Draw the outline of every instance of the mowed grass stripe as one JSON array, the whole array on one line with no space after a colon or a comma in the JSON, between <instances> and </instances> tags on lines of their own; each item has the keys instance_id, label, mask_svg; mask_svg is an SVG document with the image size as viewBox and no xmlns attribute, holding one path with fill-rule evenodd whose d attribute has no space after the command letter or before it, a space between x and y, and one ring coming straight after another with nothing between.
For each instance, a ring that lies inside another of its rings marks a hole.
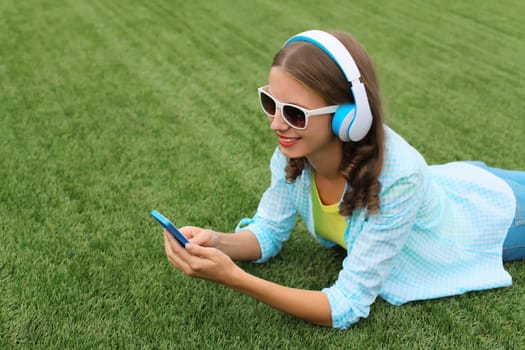
<instances>
[{"instance_id":1,"label":"mowed grass stripe","mask_svg":"<svg viewBox=\"0 0 525 350\"><path fill-rule=\"evenodd\" d=\"M169 91L179 92L177 79L156 79L149 76L148 72L153 71L163 64L164 72L170 72L163 77L174 76L178 73L176 63L169 65L155 61L152 57L151 61L144 59L138 64L134 62L129 62L124 59L134 73L139 75L144 85L152 87L156 94L160 92L160 96L157 100L163 109L166 104L173 107L173 116L164 116L170 124L166 127L168 132L177 131L174 137L169 139L171 143L193 141L188 145L190 154L182 155L186 159L206 159L204 164L200 164L216 171L222 171L227 173L228 161L235 150L227 149L226 144L220 144L225 139L218 133L222 130L219 123L215 124L207 117L215 115L223 116L225 108L212 106L209 100L213 98L202 86L190 81L185 81L185 86L188 92L183 91L180 95L166 95L162 92ZM108 45L116 50L118 57L126 50L130 51L134 47L140 47L142 51L138 55L144 58L143 53L153 51L157 48L149 46L150 39L146 37L139 41L134 38L130 32L127 36L120 33L114 33L113 36L119 39ZM250 191L249 185L257 186L260 193L261 183L252 184L252 179L248 177L247 182L239 184L237 179L243 179L236 173L232 173L229 187L239 190L246 189ZM177 167L177 156L169 164ZM243 166L232 163L230 168ZM195 120L204 120L204 123L196 123ZM179 173L183 176L185 170L181 169ZM273 148L269 148L268 158ZM122 27L122 31L126 32L126 28ZM204 75L201 79L210 77ZM119 19L113 18L114 23ZM239 133L241 140L243 134ZM258 195L254 193L254 199ZM223 160L219 157L223 155ZM188 164L179 164L183 166ZM210 145L211 141L215 142Z\"/></svg>"},{"instance_id":2,"label":"mowed grass stripe","mask_svg":"<svg viewBox=\"0 0 525 350\"><path fill-rule=\"evenodd\" d=\"M226 147L223 159L231 166L245 158L257 156L268 157L268 145L273 146L273 138L270 144L264 115L259 110L256 94L256 87L266 82L270 58L269 50L260 48L265 46L254 37L252 41L244 34L245 30L234 25L235 19L231 19L232 12L226 12L227 16L223 17L223 12L212 12L203 6L198 9L199 18L206 19L207 26L193 26L187 34L190 38L190 45L197 50L190 55L192 62L197 57L202 57L206 60L212 60L210 66L194 65L191 73L197 94L195 104L207 106L208 110L193 122L206 124L218 132L225 131L216 139L223 143L225 139L234 147ZM177 22L184 22L186 17L184 11L170 12L169 8L159 6L155 9L164 13L170 13ZM238 152L241 144L251 144L245 152ZM247 80L240 80L239 76L258 77ZM188 28L193 24L185 23ZM172 43L173 47L178 44ZM257 59L253 60L254 54ZM214 128L221 125L219 129Z\"/></svg>"},{"instance_id":3,"label":"mowed grass stripe","mask_svg":"<svg viewBox=\"0 0 525 350\"><path fill-rule=\"evenodd\" d=\"M480 157L491 159L500 160L501 145L489 143L489 147L493 146L489 155L481 154L481 150L487 147L487 141L493 139L494 131L505 133L510 131L504 126L523 123L512 106L516 102L515 94L509 93L517 88L515 80L492 79L490 74L496 69L487 55L471 58L459 56L465 53L451 47L456 42L460 42L462 36L456 33L457 29L447 30L452 25L441 19L443 11L433 8L419 10L419 5L401 6L399 10L379 5L371 5L369 20L386 28L385 32L396 32L395 41L389 43L388 39L382 39L388 48L386 57L379 52L381 60L377 61L380 71L386 73L380 76L386 91L388 113L387 120L421 149L431 162ZM451 147L443 147L436 143L430 144L426 141L435 137L435 130L446 130L452 141ZM473 128L470 121L475 114L483 129ZM433 26L424 25L426 20L438 22ZM487 81L480 91L478 81ZM511 132L519 139L520 134L514 128ZM515 159L508 163L508 167L517 164ZM457 126L453 129L446 127L452 123ZM491 45L492 40L479 45ZM474 37L477 29L472 29L471 33Z\"/></svg>"},{"instance_id":4,"label":"mowed grass stripe","mask_svg":"<svg viewBox=\"0 0 525 350\"><path fill-rule=\"evenodd\" d=\"M443 61L461 62L463 69L470 68L467 79L473 74L473 78L485 77L487 82L502 79L514 85L518 85L518 83L524 76L523 70L516 70L516 61L512 54L518 46L522 46L522 38L519 33L520 26L512 26L513 32L500 29L498 25L503 22L503 14L486 16L487 12L480 11L475 5L467 8L461 8L461 3L456 4L457 8L452 8L447 11L437 12L437 4L427 3L418 3L410 2L400 10L405 11L408 16L416 12L420 14L421 22L430 20L436 23L436 27L424 27L422 22L418 23L420 28L426 28L426 31L414 31L414 36L423 40L428 40L428 44L436 45L442 53ZM449 29L448 40L443 42L437 39L443 38L443 28ZM525 12L525 6L521 9L516 7L517 12ZM484 62L484 69L479 69L480 62Z\"/></svg>"},{"instance_id":5,"label":"mowed grass stripe","mask_svg":"<svg viewBox=\"0 0 525 350\"><path fill-rule=\"evenodd\" d=\"M77 54L73 55L49 50L42 50L41 59L45 62L49 62L49 68L33 71L39 73L31 80L41 85L31 85L31 91L22 94L29 97L32 93L37 96L30 106L34 109L31 113L20 113L27 119L27 125L22 124L15 139L32 141L26 145L28 153L35 153L36 160L32 171L22 172L21 175L44 176L61 184L71 184L73 180L77 181L87 168L94 165L89 161L104 162L102 144L100 143L105 133L110 137L115 135L114 124L102 121L105 115L97 106L105 96L94 91L101 77L92 73L97 71L86 65L85 47L87 39L76 32L75 40L62 36L55 36L56 41L64 40L66 44L61 46L65 52ZM81 158L83 162L74 162L75 169L66 169L65 162L73 161ZM113 101L116 108L119 103L119 96L114 95L107 98L116 97ZM88 133L93 127L101 132L96 135ZM78 80L78 75L88 75L91 79ZM79 69L85 68L85 71L73 71L72 67ZM51 47L53 42L51 39L45 42ZM113 137L114 147L119 143ZM113 92L110 88L103 93ZM84 61L84 65L74 65ZM88 156L97 156L96 160ZM128 102L121 99L122 104ZM71 194L65 198L76 196ZM43 101L51 102L46 105ZM87 111L82 110L88 106ZM67 185L72 189L76 187ZM16 126L20 126L19 120ZM76 97L71 98L70 94ZM89 177L84 179L89 181Z\"/></svg>"},{"instance_id":6,"label":"mowed grass stripe","mask_svg":"<svg viewBox=\"0 0 525 350\"><path fill-rule=\"evenodd\" d=\"M141 256L143 240L137 245L128 240L122 241L115 235L131 228L122 229L122 222L134 221L133 217L117 217L112 206L95 216L90 209L106 197L111 197L114 188L103 182L104 191L99 193L91 187L84 187L78 176L83 174L78 171L70 171L60 164L59 171L68 171L71 177L57 177L47 167L65 160L65 154L59 151L51 156L34 161L43 165L19 174L38 177L34 179L18 178L16 184L28 194L27 201L17 196L17 203L26 204L34 211L15 215L10 212L5 226L11 229L20 228L8 238L14 238L14 244L2 244L4 250L2 268L11 277L5 285L11 293L2 293L2 305L7 305L9 325L12 345L44 338L39 344L68 344L73 347L72 338L79 344L99 344L120 333L124 345L126 337L132 337L136 332L124 330L141 317L129 317L127 303L120 295L120 291L133 291L126 279L141 271L133 266L138 263L142 267L151 253ZM22 140L33 139L43 143L48 136L54 142L60 143L60 138L56 138L62 130L52 130L56 126L51 123L44 133L34 133L30 130L18 135ZM77 196L80 206L72 206L67 202L54 202L59 198L72 197L61 191L63 184L84 195L91 194L97 197L97 201L91 203ZM67 122L67 115L53 111L48 114L39 111L38 115L51 120L60 116ZM67 75L70 71L62 67L55 71L46 71L45 77ZM45 157L49 149L38 144L29 148ZM74 166L90 160L79 153L78 158L68 159ZM39 202L39 196L49 196L56 199L51 202ZM13 154L24 164L24 153L19 150ZM43 180L42 188L24 187ZM35 131L39 129L40 119L32 117ZM96 181L96 167L86 173ZM75 32L64 31L67 40L70 36L77 38ZM89 219L99 227L85 227ZM155 261L163 262L161 248ZM47 181L56 181L59 185L57 194L53 184ZM118 205L122 199L117 196L111 200ZM84 209L84 215L75 214L80 207ZM125 173L119 173L119 181L125 180ZM132 232L125 237L129 239L138 232ZM108 286L114 286L114 290L108 294ZM82 121L88 121L90 116L85 114ZM45 339L47 331L54 337ZM53 63L44 57L43 61ZM87 142L79 142L85 147ZM105 168L110 174L112 169ZM104 126L95 130L104 130ZM134 253L131 257L128 249ZM80 60L79 65L86 64ZM66 100L70 98L62 95Z\"/></svg>"},{"instance_id":7,"label":"mowed grass stripe","mask_svg":"<svg viewBox=\"0 0 525 350\"><path fill-rule=\"evenodd\" d=\"M389 29L398 33L404 33L402 42L396 41L390 50L384 50L387 54L409 58L421 63L408 67L403 71L404 79L413 83L419 82L422 87L434 88L439 86L432 84L450 83L457 87L464 83L470 85L480 80L485 81L503 81L517 87L521 87L518 83L521 71L511 74L499 68L515 63L513 56L500 49L512 50L514 45L510 44L502 47L497 36L489 36L479 30L478 22L473 22L465 20L453 20L454 16L436 11L435 5L410 3L412 6L401 6L400 10L395 13L399 17L394 21L389 16L390 8L379 10L379 5L371 5L371 12L376 13L373 22L379 21L383 24L389 23ZM413 71L419 73L423 76L438 72L444 79L419 79L420 75L412 75ZM508 97L498 89L493 90L500 97ZM435 23L435 27L423 26L428 21ZM389 59L378 61L378 65L384 65ZM447 75L462 78L448 80ZM445 28L452 28L452 32L443 33ZM500 48L499 53L493 49L497 46ZM420 49L432 47L431 51Z\"/></svg>"},{"instance_id":8,"label":"mowed grass stripe","mask_svg":"<svg viewBox=\"0 0 525 350\"><path fill-rule=\"evenodd\" d=\"M48 56L44 47L39 45L42 41L36 30L27 29L23 35L36 37L37 45L19 50L24 53L23 59L18 64L10 66L15 69L12 76L14 95L19 97L23 102L18 110L14 108L1 113L6 117L8 137L8 141L3 149L12 154L5 159L10 164L10 171L6 177L7 185L5 190L20 189L20 191L14 191L16 198L20 199L19 194L27 192L28 201L20 201L20 204L31 206L31 200L34 196L34 187L27 191L23 186L28 183L34 183L43 187L35 189L43 191L46 183L41 182L50 180L45 169L53 164L53 157L49 154L54 143L58 143L53 129L57 124L54 117L56 98L54 85L59 83L56 64L50 65L50 68L34 69L36 67L42 67L44 62L55 62L54 57ZM46 26L45 18L38 18L32 23L37 27ZM29 67L27 71L18 70L18 67ZM29 40L20 40L20 42L29 42ZM49 105L53 106L49 111ZM33 179L33 181L23 181L26 180Z\"/></svg>"},{"instance_id":9,"label":"mowed grass stripe","mask_svg":"<svg viewBox=\"0 0 525 350\"><path fill-rule=\"evenodd\" d=\"M103 192L97 193L85 180L100 180L93 171L87 171L90 159L85 147L90 145L82 139L82 132L86 127L81 123L90 121L89 115L82 115L82 122L75 125L78 114L72 115L56 110L54 106L48 111L40 99L36 99L31 105L36 107L34 112L19 114L27 116L27 125L33 129L22 129L23 133L17 134L17 139L34 142L21 149L12 146L14 162L29 166L28 168L10 169L16 176L10 186L6 186L19 206L27 206L27 213L13 205L19 212L12 211L8 217L10 228L19 227L22 221L25 225L20 227L20 231L15 236L17 243L28 241L23 251L16 249L17 254L13 264L19 259L28 261L33 260L37 267L20 263L19 273L26 267L30 269L27 273L28 278L39 280L38 276L46 276L46 269L55 262L67 261L62 254L55 255L61 250L54 250L58 247L67 248L68 242L99 229L86 227L86 219L93 218L88 209L88 215L78 215L80 211L86 209L85 195L91 193L98 197L96 202L100 202ZM55 60L56 52L42 49L42 61L50 64L42 69L32 69L42 75L31 81L48 82L47 88L51 91L49 100L60 104L64 99L68 101L75 100L65 94L54 96L53 81L47 78L62 77L66 81L61 87L74 88L69 79L71 71ZM24 93L27 97L34 93L43 95L47 92L46 85L42 83L42 87L32 85L29 91ZM71 132L72 139L63 139L63 133ZM76 52L77 47L65 46L71 52ZM46 17L47 11L42 18L51 22L54 18ZM78 251L77 247L72 249L64 249L64 253L68 251ZM56 237L57 231L64 234L64 237ZM71 58L78 63L78 57L66 56ZM24 286L23 281L19 281L20 286ZM30 283L36 287L40 283ZM36 256L31 250L38 251ZM82 177L87 172L89 177ZM48 46L53 42L46 41ZM71 107L79 107L77 103ZM36 67L27 62L28 66ZM57 40L64 38L59 36ZM77 91L71 91L76 95Z\"/></svg>"},{"instance_id":10,"label":"mowed grass stripe","mask_svg":"<svg viewBox=\"0 0 525 350\"><path fill-rule=\"evenodd\" d=\"M12 144L13 158L13 164L18 163L29 167L9 170L18 176L4 188L13 194L13 198L23 205L26 204L31 212L25 213L39 224L44 220L55 220L61 216L57 213L62 210L67 210L62 215L71 214L80 208L69 199L81 200L84 207L87 203L82 198L91 193L96 197L99 204L102 193L98 193L90 186L99 179L93 171L87 172L88 168L95 164L90 162L89 146L93 146L92 150L100 160L104 161L101 153L106 145L91 144L89 137L85 139L85 132L93 126L104 134L106 126L112 124L93 125L89 123L91 119L89 114L73 115L58 111L53 108L49 111L43 108L39 101L34 101L38 111L31 113L19 113L27 117L27 124L31 129L21 128L19 133L13 139L32 141L19 148ZM53 85L49 83L48 77L65 77L67 88L75 87L69 83L75 79L68 79L72 70L65 69L59 65L51 64L52 69L39 70L35 68L34 72L45 73L41 80L48 82L52 90ZM30 88L39 94L48 90ZM76 168L66 167L65 162L71 162ZM36 188L32 187L26 188L27 184L36 183ZM54 63L53 59L48 60L43 55L43 61ZM56 101L56 97L71 99L65 96L56 96L50 101ZM71 52L78 52L76 47L69 47ZM35 207L40 197L45 201ZM123 180L123 173L119 173L119 181ZM55 204L63 204L64 207L55 208ZM78 56L71 59L78 63ZM113 146L118 145L113 137ZM27 195L27 200L23 200L23 195ZM64 202L54 202L59 198ZM89 177L82 177L86 172ZM47 238L48 234L40 237ZM115 136L110 132L108 136ZM71 107L80 107L75 104ZM76 90L71 93L76 94Z\"/></svg>"},{"instance_id":11,"label":"mowed grass stripe","mask_svg":"<svg viewBox=\"0 0 525 350\"><path fill-rule=\"evenodd\" d=\"M269 62L268 52L272 52L276 44L269 40L266 33L254 33L250 30L246 30L246 26L251 23L258 23L260 18L266 18L267 6L257 6L258 12L250 11L254 5L244 1L238 1L236 5L237 11L221 11L222 6L220 1L199 3L187 10L173 7L170 1L165 1L149 7L156 16L168 15L168 21L174 20L185 25L184 37L190 38L189 46L199 49L199 53L207 53L202 57L213 62L212 70L217 69L217 63L220 63L220 70L227 72L226 77L238 77L238 73L252 72L254 76L266 76L266 72L261 69L261 65ZM248 80L258 81L249 75ZM196 15L189 17L190 12ZM250 56L250 60L245 59ZM218 57L219 62L215 62Z\"/></svg>"},{"instance_id":12,"label":"mowed grass stripe","mask_svg":"<svg viewBox=\"0 0 525 350\"><path fill-rule=\"evenodd\" d=\"M515 46L512 39L501 45L501 36L486 30L493 25L487 18L486 22L466 20L462 18L452 22L456 18L452 15L448 16L441 14L444 25L443 30L438 31L435 40L444 42L442 33L446 27L455 29L448 41L452 49L450 60L445 57L443 62L449 62L448 67L443 73L443 79L437 80L447 83L440 88L448 94L441 109L443 115L439 118L445 122L443 126L455 124L458 132L457 139L461 141L461 150L456 159L481 158L501 166L516 167L524 166L519 158L506 158L502 164L502 149L517 149L524 147L520 142L525 126L520 115L521 109L516 103L523 92L520 75L524 70L512 72L512 66L516 64L512 53L517 47L523 51L523 45ZM476 115L476 126L472 126L472 117ZM498 134L505 134L504 138L494 138ZM508 146L509 138L517 141ZM508 125L518 126L509 130ZM478 11L475 7L472 11ZM508 152L512 154L520 153Z\"/></svg>"}]
</instances>

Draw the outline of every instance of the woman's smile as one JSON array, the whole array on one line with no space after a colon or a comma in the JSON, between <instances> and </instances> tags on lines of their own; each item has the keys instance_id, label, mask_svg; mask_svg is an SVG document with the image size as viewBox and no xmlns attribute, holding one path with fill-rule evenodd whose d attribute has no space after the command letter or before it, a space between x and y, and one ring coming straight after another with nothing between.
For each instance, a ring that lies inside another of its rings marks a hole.
<instances>
[{"instance_id":1,"label":"woman's smile","mask_svg":"<svg viewBox=\"0 0 525 350\"><path fill-rule=\"evenodd\" d=\"M299 142L301 138L299 137L291 137L277 134L279 143L282 147L290 147L298 143Z\"/></svg>"}]
</instances>

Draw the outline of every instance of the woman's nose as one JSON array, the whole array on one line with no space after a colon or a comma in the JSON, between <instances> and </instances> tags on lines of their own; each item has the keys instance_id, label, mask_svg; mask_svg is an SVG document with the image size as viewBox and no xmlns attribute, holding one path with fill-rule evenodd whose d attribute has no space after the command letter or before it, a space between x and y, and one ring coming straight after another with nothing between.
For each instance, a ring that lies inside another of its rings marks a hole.
<instances>
[{"instance_id":1,"label":"woman's nose","mask_svg":"<svg viewBox=\"0 0 525 350\"><path fill-rule=\"evenodd\" d=\"M289 128L289 126L284 120L282 116L281 111L279 108L275 113L274 117L269 117L270 119L271 125L271 129L275 131L279 130L280 131L285 130Z\"/></svg>"}]
</instances>

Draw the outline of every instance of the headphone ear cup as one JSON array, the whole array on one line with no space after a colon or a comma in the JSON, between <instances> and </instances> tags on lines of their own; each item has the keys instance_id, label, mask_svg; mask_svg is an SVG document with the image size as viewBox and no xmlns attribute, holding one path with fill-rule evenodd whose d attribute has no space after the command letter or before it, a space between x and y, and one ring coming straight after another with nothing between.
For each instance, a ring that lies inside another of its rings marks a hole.
<instances>
[{"instance_id":1,"label":"headphone ear cup","mask_svg":"<svg viewBox=\"0 0 525 350\"><path fill-rule=\"evenodd\" d=\"M334 115L332 121L332 129L333 133L339 137L343 142L347 142L351 140L349 135L351 128L355 121L356 109L355 104L342 104L337 110Z\"/></svg>"}]
</instances>

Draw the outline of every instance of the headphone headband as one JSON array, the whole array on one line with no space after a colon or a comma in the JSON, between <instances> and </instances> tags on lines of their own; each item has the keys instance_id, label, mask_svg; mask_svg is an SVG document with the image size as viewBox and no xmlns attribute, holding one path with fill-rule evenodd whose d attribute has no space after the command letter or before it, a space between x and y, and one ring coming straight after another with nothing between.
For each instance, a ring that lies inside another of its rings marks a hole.
<instances>
[{"instance_id":1,"label":"headphone headband","mask_svg":"<svg viewBox=\"0 0 525 350\"><path fill-rule=\"evenodd\" d=\"M350 90L354 98L355 104L354 108L346 108L343 117L337 111L334 117L337 125L333 125L334 132L344 141L358 141L365 137L371 127L372 121L372 116L364 84L360 80L361 76L360 72L352 56L345 46L334 36L326 32L318 30L310 30L298 34L292 37L285 42L283 47L293 42L302 41L310 43L322 49L338 66L350 84Z\"/></svg>"},{"instance_id":2,"label":"headphone headband","mask_svg":"<svg viewBox=\"0 0 525 350\"><path fill-rule=\"evenodd\" d=\"M336 38L332 35L326 32L318 30L310 30L298 34L289 39L284 43L283 47L293 42L299 41L303 41L311 43L320 48L337 64L345 76L348 82L352 83L360 78L360 73L352 57L344 45Z\"/></svg>"}]
</instances>

